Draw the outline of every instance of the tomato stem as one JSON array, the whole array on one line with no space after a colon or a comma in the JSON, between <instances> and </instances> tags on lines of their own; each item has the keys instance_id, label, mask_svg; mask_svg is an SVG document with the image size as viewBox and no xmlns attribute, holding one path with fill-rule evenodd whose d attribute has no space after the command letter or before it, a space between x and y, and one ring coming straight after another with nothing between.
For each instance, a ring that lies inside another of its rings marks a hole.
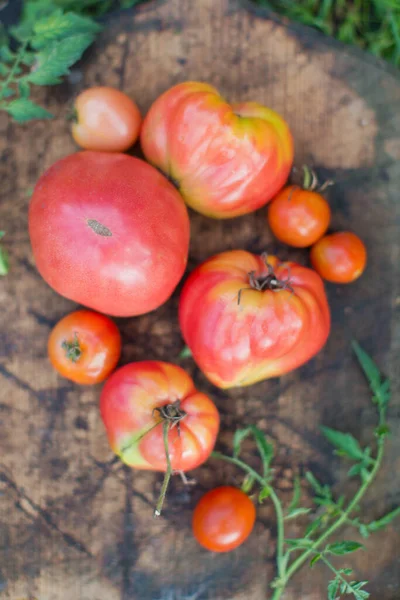
<instances>
[{"instance_id":1,"label":"tomato stem","mask_svg":"<svg viewBox=\"0 0 400 600\"><path fill-rule=\"evenodd\" d=\"M154 516L157 517L161 515L163 505L170 480L172 473L172 467L170 459L168 441L168 436L170 424L167 419L162 423L163 427L163 438L167 464L167 469L164 478L160 493L154 513Z\"/></svg>"},{"instance_id":2,"label":"tomato stem","mask_svg":"<svg viewBox=\"0 0 400 600\"><path fill-rule=\"evenodd\" d=\"M82 349L80 345L77 333L75 333L72 341L64 340L61 345L65 352L66 358L74 363L78 362L82 354Z\"/></svg>"}]
</instances>

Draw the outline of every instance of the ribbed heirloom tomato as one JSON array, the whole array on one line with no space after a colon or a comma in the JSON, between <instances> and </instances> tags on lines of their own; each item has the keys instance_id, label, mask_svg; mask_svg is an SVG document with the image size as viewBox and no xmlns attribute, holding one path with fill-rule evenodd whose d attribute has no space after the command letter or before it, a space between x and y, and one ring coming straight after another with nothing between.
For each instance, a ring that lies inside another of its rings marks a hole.
<instances>
[{"instance_id":1,"label":"ribbed heirloom tomato","mask_svg":"<svg viewBox=\"0 0 400 600\"><path fill-rule=\"evenodd\" d=\"M158 171L143 161L128 155L86 151L70 155L54 164L39 180L32 196L29 213L29 232L37 268L44 279L58 293L74 301L104 313L116 316L134 316L156 309L168 299L182 276L187 262L189 239L189 220L184 202L172 184Z\"/></svg>"},{"instance_id":2,"label":"ribbed heirloom tomato","mask_svg":"<svg viewBox=\"0 0 400 600\"><path fill-rule=\"evenodd\" d=\"M174 181L188 205L204 215L216 218L229 218L255 211L273 198L286 181L293 161L293 141L288 125L276 112L255 102L228 104L215 88L205 83L195 82L185 82L173 87L158 98L151 107L143 123L141 134L141 145L146 158Z\"/></svg>"},{"instance_id":3,"label":"ribbed heirloom tomato","mask_svg":"<svg viewBox=\"0 0 400 600\"><path fill-rule=\"evenodd\" d=\"M79 384L92 384L100 382L107 378L117 365L121 351L121 337L116 324L104 315L86 310L78 310L66 316L58 322L51 332L48 342L48 348L49 358L54 368L63 376Z\"/></svg>"},{"instance_id":4,"label":"ribbed heirloom tomato","mask_svg":"<svg viewBox=\"0 0 400 600\"><path fill-rule=\"evenodd\" d=\"M213 402L207 396L196 389L192 380L184 370L177 366L168 363L156 361L144 361L129 364L116 371L106 382L101 395L100 406L101 414L112 450L128 465L135 468L163 471L167 469L166 452L163 437L163 424L168 423L168 448L172 469L178 471L186 471L196 468L208 458L214 446L219 427L219 414Z\"/></svg>"},{"instance_id":5,"label":"ribbed heirloom tomato","mask_svg":"<svg viewBox=\"0 0 400 600\"><path fill-rule=\"evenodd\" d=\"M184 285L180 298L179 317L182 334L193 355L194 359L205 374L214 384L222 388L249 385L264 379L281 375L298 367L315 355L326 342L330 328L330 314L323 283L319 275L312 270L291 262L282 263L274 256L257 256L245 251L237 250L222 253L207 260L193 271Z\"/></svg>"}]
</instances>

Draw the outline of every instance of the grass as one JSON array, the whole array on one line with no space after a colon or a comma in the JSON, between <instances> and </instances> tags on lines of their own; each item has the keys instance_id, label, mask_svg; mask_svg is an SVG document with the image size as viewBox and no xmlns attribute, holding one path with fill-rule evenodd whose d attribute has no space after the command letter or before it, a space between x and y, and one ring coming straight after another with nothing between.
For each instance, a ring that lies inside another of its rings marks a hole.
<instances>
[{"instance_id":1,"label":"grass","mask_svg":"<svg viewBox=\"0 0 400 600\"><path fill-rule=\"evenodd\" d=\"M400 0L252 0L257 4L270 9L293 20L315 28L346 43L355 45L400 67Z\"/></svg>"}]
</instances>

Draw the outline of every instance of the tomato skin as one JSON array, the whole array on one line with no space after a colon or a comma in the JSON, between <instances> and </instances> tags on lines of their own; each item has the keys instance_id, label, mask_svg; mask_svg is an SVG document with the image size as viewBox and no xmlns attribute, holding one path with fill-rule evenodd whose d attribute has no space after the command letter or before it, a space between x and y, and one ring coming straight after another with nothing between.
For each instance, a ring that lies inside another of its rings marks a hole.
<instances>
[{"instance_id":1,"label":"tomato skin","mask_svg":"<svg viewBox=\"0 0 400 600\"><path fill-rule=\"evenodd\" d=\"M47 283L58 293L78 303L103 313L118 316L134 316L156 309L169 298L183 274L186 266L189 242L189 221L185 205L177 191L165 177L143 161L126 155L85 151L73 154L55 163L38 181L31 200L29 212L29 228L32 248L38 270Z\"/></svg>"},{"instance_id":2,"label":"tomato skin","mask_svg":"<svg viewBox=\"0 0 400 600\"><path fill-rule=\"evenodd\" d=\"M76 143L84 149L101 151L120 152L127 150L134 144L139 135L142 120L140 112L134 101L121 91L110 87L94 87L85 90L79 94L73 107L76 113L76 121L72 125L72 135Z\"/></svg>"},{"instance_id":3,"label":"tomato skin","mask_svg":"<svg viewBox=\"0 0 400 600\"><path fill-rule=\"evenodd\" d=\"M339 232L325 236L314 245L311 250L310 256L312 264L316 271L325 279L331 282L338 283L351 283L361 276L365 269L367 258L367 252L364 244L358 236L350 232Z\"/></svg>"},{"instance_id":4,"label":"tomato skin","mask_svg":"<svg viewBox=\"0 0 400 600\"><path fill-rule=\"evenodd\" d=\"M328 203L322 195L314 191L303 189L293 185L285 187L273 200L268 207L268 222L274 236L281 241L291 246L302 248L310 246L323 236L329 226L331 215L331 211Z\"/></svg>"},{"instance_id":5,"label":"tomato skin","mask_svg":"<svg viewBox=\"0 0 400 600\"><path fill-rule=\"evenodd\" d=\"M241 250L223 252L207 260L194 270L186 281L180 297L179 314L181 332L197 364L211 382L221 388L249 385L268 378L279 376L296 368L312 358L325 344L330 330L330 313L322 279L314 271L294 263L282 263L274 256L261 257ZM260 277L265 277L268 273L266 261L270 264L277 278L282 281L289 277L291 289L270 290L249 290L249 274L253 272Z\"/></svg>"},{"instance_id":6,"label":"tomato skin","mask_svg":"<svg viewBox=\"0 0 400 600\"><path fill-rule=\"evenodd\" d=\"M100 410L112 450L128 465L134 468L165 471L167 467L163 437L163 425L154 409L179 401L181 410L187 413L178 426L170 428L168 435L169 454L173 470L187 471L196 468L208 458L214 446L219 427L219 414L213 402L204 394L196 390L193 381L185 371L179 367L168 363L157 361L144 361L128 364L115 372L107 381L102 391L100 401Z\"/></svg>"},{"instance_id":7,"label":"tomato skin","mask_svg":"<svg viewBox=\"0 0 400 600\"><path fill-rule=\"evenodd\" d=\"M48 353L51 364L62 376L79 384L94 384L105 380L117 365L121 352L121 337L116 324L107 317L101 314L86 310L78 310L62 318L51 331L48 342ZM64 344L74 345L78 344L78 351L79 357L75 360L68 356L68 351Z\"/></svg>"},{"instance_id":8,"label":"tomato skin","mask_svg":"<svg viewBox=\"0 0 400 600\"><path fill-rule=\"evenodd\" d=\"M253 503L247 495L238 488L227 486L221 486L208 492L201 498L196 507L193 514L192 527L195 538L206 549L215 552L228 552L238 547L247 539L254 527L256 516L256 511Z\"/></svg>"},{"instance_id":9,"label":"tomato skin","mask_svg":"<svg viewBox=\"0 0 400 600\"><path fill-rule=\"evenodd\" d=\"M146 158L176 182L187 204L197 211L207 216L220 219L230 218L251 212L268 203L284 184L289 174L293 160L293 140L287 124L277 113L255 102L248 102L230 105L221 97L216 89L208 84L190 81L176 85L159 97L153 104L144 120L141 132L141 145Z\"/></svg>"}]
</instances>

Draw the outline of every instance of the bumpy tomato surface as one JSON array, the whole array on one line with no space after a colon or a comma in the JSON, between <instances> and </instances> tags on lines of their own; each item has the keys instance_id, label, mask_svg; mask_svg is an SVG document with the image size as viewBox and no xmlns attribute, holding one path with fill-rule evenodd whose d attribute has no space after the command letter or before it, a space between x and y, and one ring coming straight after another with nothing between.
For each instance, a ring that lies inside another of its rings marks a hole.
<instances>
[{"instance_id":1,"label":"bumpy tomato surface","mask_svg":"<svg viewBox=\"0 0 400 600\"><path fill-rule=\"evenodd\" d=\"M338 232L324 237L315 244L311 250L310 258L313 266L320 275L326 280L337 283L349 283L359 278L365 269L367 258L367 254L365 246L359 237L350 232Z\"/></svg>"},{"instance_id":2,"label":"bumpy tomato surface","mask_svg":"<svg viewBox=\"0 0 400 600\"><path fill-rule=\"evenodd\" d=\"M121 152L126 150L132 146L138 137L142 120L140 112L134 101L121 91L114 88L101 86L87 89L78 95L74 105L75 121L72 125L72 135L77 144L83 148L90 150L105 151L114 151Z\"/></svg>"},{"instance_id":3,"label":"bumpy tomato surface","mask_svg":"<svg viewBox=\"0 0 400 600\"><path fill-rule=\"evenodd\" d=\"M121 339L119 331L114 322L104 315L86 310L79 310L68 315L59 321L50 334L48 342L48 351L50 360L54 368L63 376L79 384L92 384L100 382L107 378L117 365L121 351Z\"/></svg>"},{"instance_id":4,"label":"bumpy tomato surface","mask_svg":"<svg viewBox=\"0 0 400 600\"><path fill-rule=\"evenodd\" d=\"M273 256L258 256L238 250L223 253L210 258L193 271L184 285L180 299L179 316L182 334L193 355L194 359L205 374L214 384L222 388L248 385L264 379L281 375L303 364L318 352L326 342L330 328L330 314L322 280L314 271L294 263L283 263Z\"/></svg>"},{"instance_id":5,"label":"bumpy tomato surface","mask_svg":"<svg viewBox=\"0 0 400 600\"><path fill-rule=\"evenodd\" d=\"M202 214L217 218L228 218L251 212L268 203L284 184L290 171L293 159L293 146L292 137L286 122L274 111L254 102L239 103L230 105L222 98L214 87L204 83L188 82L174 86L155 101L145 119L141 130L141 145L146 158L171 178L175 182L188 205Z\"/></svg>"},{"instance_id":6,"label":"bumpy tomato surface","mask_svg":"<svg viewBox=\"0 0 400 600\"><path fill-rule=\"evenodd\" d=\"M218 552L225 552L230 551L242 544L250 534L254 526L256 515L254 504L246 494L239 489L228 486L221 486L210 491L201 498L193 513L192 527L195 538L202 546L211 551Z\"/></svg>"},{"instance_id":7,"label":"bumpy tomato surface","mask_svg":"<svg viewBox=\"0 0 400 600\"><path fill-rule=\"evenodd\" d=\"M182 276L186 266L189 241L189 221L186 208L178 192L164 176L144 161L126 155L86 151L71 155L55 163L39 180L32 196L29 213L29 228L32 247L38 270L49 285L60 294L74 301L104 313L119 316L133 316L154 310L167 300Z\"/></svg>"},{"instance_id":8,"label":"bumpy tomato surface","mask_svg":"<svg viewBox=\"0 0 400 600\"><path fill-rule=\"evenodd\" d=\"M329 225L331 214L329 204L322 195L317 192L300 188L294 185L285 187L273 200L268 206L268 221L273 234L281 241L291 246L298 247L305 247L310 246L323 236Z\"/></svg>"},{"instance_id":9,"label":"bumpy tomato surface","mask_svg":"<svg viewBox=\"0 0 400 600\"><path fill-rule=\"evenodd\" d=\"M166 417L171 416L171 426L168 433L168 449L173 470L187 471L193 469L203 463L209 456L214 446L219 427L219 414L214 404L208 396L196 390L193 381L185 371L179 367L168 363L156 361L144 361L129 364L116 371L107 381L102 391L100 403L101 415L106 428L109 442L112 449L126 464L135 468L165 471L167 467L165 446L163 440L163 424Z\"/></svg>"}]
</instances>

